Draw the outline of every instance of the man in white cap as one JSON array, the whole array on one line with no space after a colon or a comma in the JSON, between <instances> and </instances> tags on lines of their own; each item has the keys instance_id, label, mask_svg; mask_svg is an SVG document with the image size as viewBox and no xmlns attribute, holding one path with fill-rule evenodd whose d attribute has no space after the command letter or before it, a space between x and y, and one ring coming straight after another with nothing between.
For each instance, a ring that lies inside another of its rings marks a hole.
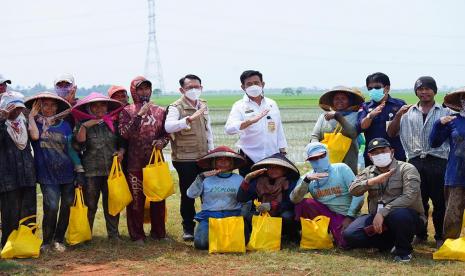
<instances>
[{"instance_id":1,"label":"man in white cap","mask_svg":"<svg viewBox=\"0 0 465 276\"><path fill-rule=\"evenodd\" d=\"M11 84L11 80L10 80L6 78L2 75L0 73L0 98L3 93L7 91L7 85L10 84Z\"/></svg>"},{"instance_id":2,"label":"man in white cap","mask_svg":"<svg viewBox=\"0 0 465 276\"><path fill-rule=\"evenodd\" d=\"M75 97L77 88L73 75L69 74L70 73L66 73L59 76L55 79L54 84L55 92L61 97L65 99L73 106L76 104L77 100Z\"/></svg>"}]
</instances>

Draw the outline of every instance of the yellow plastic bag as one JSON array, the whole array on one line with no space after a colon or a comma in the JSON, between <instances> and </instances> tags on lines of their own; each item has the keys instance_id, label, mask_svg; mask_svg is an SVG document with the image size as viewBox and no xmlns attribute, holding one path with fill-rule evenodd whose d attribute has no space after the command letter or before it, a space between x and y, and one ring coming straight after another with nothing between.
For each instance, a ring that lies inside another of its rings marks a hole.
<instances>
[{"instance_id":1,"label":"yellow plastic bag","mask_svg":"<svg viewBox=\"0 0 465 276\"><path fill-rule=\"evenodd\" d=\"M253 215L252 220L252 231L249 242L247 246L247 250L256 251L279 251L281 245L282 217L271 217L267 211L258 216Z\"/></svg>"},{"instance_id":2,"label":"yellow plastic bag","mask_svg":"<svg viewBox=\"0 0 465 276\"><path fill-rule=\"evenodd\" d=\"M454 239L447 239L444 243L437 251L433 253L433 259L436 260L454 260L465 261L465 237L460 237L462 238Z\"/></svg>"},{"instance_id":3,"label":"yellow plastic bag","mask_svg":"<svg viewBox=\"0 0 465 276\"><path fill-rule=\"evenodd\" d=\"M328 228L330 220L330 218L325 216L318 216L313 219L306 219L302 218L300 219L302 228L302 236L300 244L300 249L328 249L333 248L333 243L331 238L328 232Z\"/></svg>"},{"instance_id":4,"label":"yellow plastic bag","mask_svg":"<svg viewBox=\"0 0 465 276\"><path fill-rule=\"evenodd\" d=\"M110 215L115 216L119 214L127 205L131 203L133 199L123 172L122 171L121 165L118 161L116 156L114 156L112 165L110 173L107 180L108 186L108 210Z\"/></svg>"},{"instance_id":5,"label":"yellow plastic bag","mask_svg":"<svg viewBox=\"0 0 465 276\"><path fill-rule=\"evenodd\" d=\"M164 159L162 152L154 147L152 153L149 163L143 170L143 191L148 200L153 201L161 201L165 199L174 193L174 184L170 172L168 164Z\"/></svg>"},{"instance_id":6,"label":"yellow plastic bag","mask_svg":"<svg viewBox=\"0 0 465 276\"><path fill-rule=\"evenodd\" d=\"M28 220L37 217L34 215L23 218L19 222L19 226L17 230L13 230L9 236L6 243L1 252L1 258L5 259L18 258L38 258L40 253L40 248L42 244L42 241L39 237L37 229L39 224L35 223L31 223L24 225L23 223Z\"/></svg>"},{"instance_id":7,"label":"yellow plastic bag","mask_svg":"<svg viewBox=\"0 0 465 276\"><path fill-rule=\"evenodd\" d=\"M73 245L78 244L82 242L87 241L92 239L92 235L87 215L88 209L86 205L85 207L82 191L80 188L75 188L75 198L74 205L70 207L70 212L69 223L66 235L66 240L68 244Z\"/></svg>"},{"instance_id":8,"label":"yellow plastic bag","mask_svg":"<svg viewBox=\"0 0 465 276\"><path fill-rule=\"evenodd\" d=\"M151 223L150 210L150 202L147 198L144 205L144 224L148 224Z\"/></svg>"},{"instance_id":9,"label":"yellow plastic bag","mask_svg":"<svg viewBox=\"0 0 465 276\"><path fill-rule=\"evenodd\" d=\"M144 224L147 224L151 223L150 210L150 201L146 199L144 206ZM164 221L165 223L167 222L167 218L168 216L166 204L165 205L165 217Z\"/></svg>"},{"instance_id":10,"label":"yellow plastic bag","mask_svg":"<svg viewBox=\"0 0 465 276\"><path fill-rule=\"evenodd\" d=\"M329 159L331 164L336 163L341 163L345 157L352 143L352 139L341 134L341 130L342 132L342 127L338 124L335 129L333 133L324 133L324 139L320 142L327 146L329 154Z\"/></svg>"},{"instance_id":11,"label":"yellow plastic bag","mask_svg":"<svg viewBox=\"0 0 465 276\"><path fill-rule=\"evenodd\" d=\"M245 253L246 249L245 245L244 226L244 221L242 216L231 216L233 217L219 218L209 218L209 253Z\"/></svg>"}]
</instances>

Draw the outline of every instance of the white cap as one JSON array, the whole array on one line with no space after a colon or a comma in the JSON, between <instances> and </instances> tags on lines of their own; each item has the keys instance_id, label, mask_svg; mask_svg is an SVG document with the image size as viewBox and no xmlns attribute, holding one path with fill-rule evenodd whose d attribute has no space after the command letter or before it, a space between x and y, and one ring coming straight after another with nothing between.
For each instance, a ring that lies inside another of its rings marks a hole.
<instances>
[{"instance_id":1,"label":"white cap","mask_svg":"<svg viewBox=\"0 0 465 276\"><path fill-rule=\"evenodd\" d=\"M0 73L0 84L5 83L5 82L9 84L11 84L11 80L10 80L6 78L2 75Z\"/></svg>"},{"instance_id":2,"label":"white cap","mask_svg":"<svg viewBox=\"0 0 465 276\"><path fill-rule=\"evenodd\" d=\"M13 91L8 91L4 93L3 92L0 102L0 109L5 110L6 110L8 106L12 104L16 107L25 107L24 102L24 96L22 93Z\"/></svg>"},{"instance_id":3,"label":"white cap","mask_svg":"<svg viewBox=\"0 0 465 276\"><path fill-rule=\"evenodd\" d=\"M74 84L75 82L73 75L72 75L68 73L64 73L56 78L54 82L54 86L58 85L56 84L63 81L67 82L71 84Z\"/></svg>"}]
</instances>

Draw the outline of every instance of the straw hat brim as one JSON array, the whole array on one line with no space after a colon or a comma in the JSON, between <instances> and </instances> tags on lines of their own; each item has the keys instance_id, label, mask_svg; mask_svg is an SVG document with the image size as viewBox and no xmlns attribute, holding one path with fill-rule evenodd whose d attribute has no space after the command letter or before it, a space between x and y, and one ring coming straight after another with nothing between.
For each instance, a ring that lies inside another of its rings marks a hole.
<instances>
[{"instance_id":1,"label":"straw hat brim","mask_svg":"<svg viewBox=\"0 0 465 276\"><path fill-rule=\"evenodd\" d=\"M353 105L348 108L355 111L357 111L358 110L360 105L364 103L365 99L364 99L363 95L360 94L354 91L349 88L343 87L337 87L326 92L320 97L319 101L319 105L322 109L326 111L330 111L333 107L333 98L335 94L341 92L346 93L349 95L353 95L353 101L354 99Z\"/></svg>"},{"instance_id":2,"label":"straw hat brim","mask_svg":"<svg viewBox=\"0 0 465 276\"><path fill-rule=\"evenodd\" d=\"M108 112L111 112L121 107L122 105L120 102L112 99L99 98L95 98L83 103L79 104L74 107L75 108L86 113L87 113L86 106L92 103L99 102L106 102L108 105Z\"/></svg>"},{"instance_id":3,"label":"straw hat brim","mask_svg":"<svg viewBox=\"0 0 465 276\"><path fill-rule=\"evenodd\" d=\"M41 99L52 99L57 101L58 106L57 113L60 113L70 108L71 108L71 106L66 100L55 94L48 92L43 92L28 98L24 103L26 107L26 108L31 109L35 101Z\"/></svg>"},{"instance_id":4,"label":"straw hat brim","mask_svg":"<svg viewBox=\"0 0 465 276\"><path fill-rule=\"evenodd\" d=\"M241 167L246 164L246 160L240 154L233 152L224 151L221 151L217 152L213 152L206 155L197 161L198 166L204 169L213 169L213 161L215 158L224 157L232 158L233 160L233 169L236 169Z\"/></svg>"},{"instance_id":5,"label":"straw hat brim","mask_svg":"<svg viewBox=\"0 0 465 276\"><path fill-rule=\"evenodd\" d=\"M284 160L283 159L270 157L271 158L266 158L254 164L251 168L252 171L258 170L264 168L271 165L275 165L279 166L284 167L289 170L292 179L296 179L300 178L300 173L298 169L292 164Z\"/></svg>"},{"instance_id":6,"label":"straw hat brim","mask_svg":"<svg viewBox=\"0 0 465 276\"><path fill-rule=\"evenodd\" d=\"M461 111L462 107L461 103L460 101L461 97L465 97L465 87L459 89L449 93L445 95L444 100L444 105L455 111Z\"/></svg>"}]
</instances>

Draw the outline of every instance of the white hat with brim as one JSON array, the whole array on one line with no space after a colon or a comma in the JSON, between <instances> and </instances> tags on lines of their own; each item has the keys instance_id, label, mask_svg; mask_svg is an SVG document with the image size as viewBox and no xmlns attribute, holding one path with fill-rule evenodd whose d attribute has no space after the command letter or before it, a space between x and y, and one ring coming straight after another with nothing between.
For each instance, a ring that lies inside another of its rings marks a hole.
<instances>
[{"instance_id":1,"label":"white hat with brim","mask_svg":"<svg viewBox=\"0 0 465 276\"><path fill-rule=\"evenodd\" d=\"M75 79L74 79L73 75L69 74L70 73L66 73L59 76L55 79L54 83L55 87L59 82L63 82L63 81L67 82L71 84L73 84L75 83Z\"/></svg>"}]
</instances>

